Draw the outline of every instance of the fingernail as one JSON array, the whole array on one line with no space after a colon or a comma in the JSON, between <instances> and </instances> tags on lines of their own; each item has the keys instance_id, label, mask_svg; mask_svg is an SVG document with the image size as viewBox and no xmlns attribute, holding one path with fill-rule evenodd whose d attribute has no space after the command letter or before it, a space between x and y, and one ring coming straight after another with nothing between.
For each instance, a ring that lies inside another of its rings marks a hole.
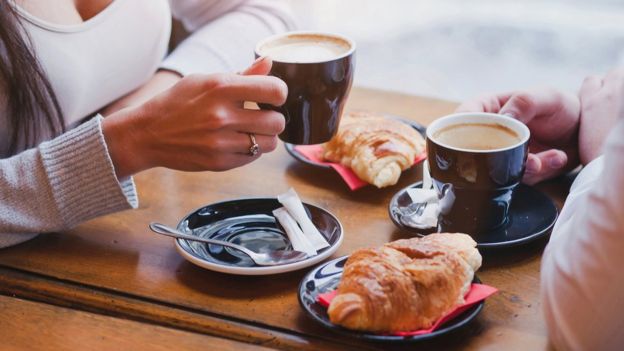
<instances>
[{"instance_id":1,"label":"fingernail","mask_svg":"<svg viewBox=\"0 0 624 351\"><path fill-rule=\"evenodd\" d=\"M538 170L538 165L536 161L534 159L530 158L529 158L526 163L525 168L525 173L536 173Z\"/></svg>"},{"instance_id":2,"label":"fingernail","mask_svg":"<svg viewBox=\"0 0 624 351\"><path fill-rule=\"evenodd\" d=\"M254 62L252 63L251 67L255 67L257 65L262 61L265 59L266 59L267 56L261 56L257 58L256 58Z\"/></svg>"},{"instance_id":3,"label":"fingernail","mask_svg":"<svg viewBox=\"0 0 624 351\"><path fill-rule=\"evenodd\" d=\"M558 169L563 167L565 164L565 162L563 158L559 156L554 156L549 159L549 166L554 169Z\"/></svg>"}]
</instances>

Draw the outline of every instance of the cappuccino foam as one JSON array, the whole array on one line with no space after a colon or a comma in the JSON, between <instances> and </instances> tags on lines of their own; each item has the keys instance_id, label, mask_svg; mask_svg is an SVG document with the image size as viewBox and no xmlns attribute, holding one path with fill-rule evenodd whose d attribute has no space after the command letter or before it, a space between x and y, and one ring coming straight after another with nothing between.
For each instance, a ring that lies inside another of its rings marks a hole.
<instances>
[{"instance_id":1,"label":"cappuccino foam","mask_svg":"<svg viewBox=\"0 0 624 351\"><path fill-rule=\"evenodd\" d=\"M436 131L433 136L435 140L443 144L459 148L471 150L494 150L509 147L518 143L522 140L519 135L511 129L505 126L498 124L472 123L462 123L448 126Z\"/></svg>"},{"instance_id":2,"label":"cappuccino foam","mask_svg":"<svg viewBox=\"0 0 624 351\"><path fill-rule=\"evenodd\" d=\"M314 34L291 34L263 44L258 50L258 55L271 57L274 61L292 63L309 63L330 61L338 58L344 55L350 51L351 45L348 41L336 37Z\"/></svg>"}]
</instances>

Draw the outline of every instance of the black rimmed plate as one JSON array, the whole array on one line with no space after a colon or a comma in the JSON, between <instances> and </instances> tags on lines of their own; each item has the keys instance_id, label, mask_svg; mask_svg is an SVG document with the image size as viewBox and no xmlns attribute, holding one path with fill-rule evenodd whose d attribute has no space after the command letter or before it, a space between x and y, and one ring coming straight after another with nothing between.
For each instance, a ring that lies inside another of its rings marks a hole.
<instances>
[{"instance_id":1,"label":"black rimmed plate","mask_svg":"<svg viewBox=\"0 0 624 351\"><path fill-rule=\"evenodd\" d=\"M479 237L483 237L477 243L477 248L486 249L505 248L528 243L548 235L554 225L558 215L558 211L552 200L542 192L533 187L521 183L514 191L513 197L509 211L509 222L504 226ZM423 235L438 231L436 230L424 230L411 227L402 223L399 208L408 206L412 201L406 189L421 187L422 182L417 182L401 190L394 195L389 204L389 215L394 224L400 228L418 235Z\"/></svg>"},{"instance_id":2,"label":"black rimmed plate","mask_svg":"<svg viewBox=\"0 0 624 351\"><path fill-rule=\"evenodd\" d=\"M329 169L331 168L328 164L320 163L310 160L305 156L296 150L296 145L288 143L284 143L285 148L288 153L294 158L299 161L307 164L312 166ZM416 122L402 117L387 115L387 117L401 121L409 125L416 130L426 139L426 127Z\"/></svg>"},{"instance_id":3,"label":"black rimmed plate","mask_svg":"<svg viewBox=\"0 0 624 351\"><path fill-rule=\"evenodd\" d=\"M194 211L181 220L177 227L180 231L200 237L225 241L244 246L255 252L265 252L275 250L293 250L289 240L273 216L272 211L283 206L274 198L247 198L210 204ZM331 246L319 251L317 255L293 263L273 266L257 266L244 254L234 249L182 239L175 239L176 249L184 258L201 267L220 272L241 275L266 275L293 271L313 265L332 255L342 243L344 235L342 226L336 217L326 210L304 202L304 207L312 221Z\"/></svg>"},{"instance_id":4,"label":"black rimmed plate","mask_svg":"<svg viewBox=\"0 0 624 351\"><path fill-rule=\"evenodd\" d=\"M389 342L404 343L415 342L433 338L453 332L465 326L477 316L483 308L485 302L482 301L472 306L458 316L447 322L431 333L419 335L409 336L384 335L350 330L334 324L330 322L327 309L317 302L318 295L332 291L336 289L342 275L344 264L349 256L343 256L320 265L307 274L301 282L298 291L299 303L307 314L315 320L324 326L339 333L356 338L379 342ZM475 277L474 282L479 283L480 281Z\"/></svg>"}]
</instances>

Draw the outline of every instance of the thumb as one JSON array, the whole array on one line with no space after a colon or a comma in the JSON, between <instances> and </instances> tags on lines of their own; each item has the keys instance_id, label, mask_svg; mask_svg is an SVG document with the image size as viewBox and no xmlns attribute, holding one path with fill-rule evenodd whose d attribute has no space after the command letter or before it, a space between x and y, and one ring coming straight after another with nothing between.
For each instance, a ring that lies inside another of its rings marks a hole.
<instances>
[{"instance_id":1,"label":"thumb","mask_svg":"<svg viewBox=\"0 0 624 351\"><path fill-rule=\"evenodd\" d=\"M272 65L272 61L269 57L265 56L261 56L254 61L251 66L246 69L239 74L244 75L266 75L270 72Z\"/></svg>"}]
</instances>

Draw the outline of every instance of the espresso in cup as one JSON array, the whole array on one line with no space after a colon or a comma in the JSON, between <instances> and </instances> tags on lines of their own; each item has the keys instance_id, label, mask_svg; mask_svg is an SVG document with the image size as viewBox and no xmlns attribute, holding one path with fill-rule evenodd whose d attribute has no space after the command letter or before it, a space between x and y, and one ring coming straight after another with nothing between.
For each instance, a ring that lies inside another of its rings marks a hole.
<instances>
[{"instance_id":1,"label":"espresso in cup","mask_svg":"<svg viewBox=\"0 0 624 351\"><path fill-rule=\"evenodd\" d=\"M355 42L339 35L311 32L292 32L271 37L258 43L255 52L256 57L267 56L274 60L270 74L284 80L288 87L288 95L286 103L280 107L261 105L261 107L274 109L282 113L286 120L285 130L279 136L283 141L293 144L319 144L329 141L337 131L341 114L353 81Z\"/></svg>"},{"instance_id":2,"label":"espresso in cup","mask_svg":"<svg viewBox=\"0 0 624 351\"><path fill-rule=\"evenodd\" d=\"M528 152L529 129L522 123L507 116L488 113L459 113L440 118L432 123L427 129L427 151L431 176L440 199L440 207L439 230L447 232L463 232L471 235L479 242L487 241L487 233L506 224L514 189L521 181Z\"/></svg>"}]
</instances>

